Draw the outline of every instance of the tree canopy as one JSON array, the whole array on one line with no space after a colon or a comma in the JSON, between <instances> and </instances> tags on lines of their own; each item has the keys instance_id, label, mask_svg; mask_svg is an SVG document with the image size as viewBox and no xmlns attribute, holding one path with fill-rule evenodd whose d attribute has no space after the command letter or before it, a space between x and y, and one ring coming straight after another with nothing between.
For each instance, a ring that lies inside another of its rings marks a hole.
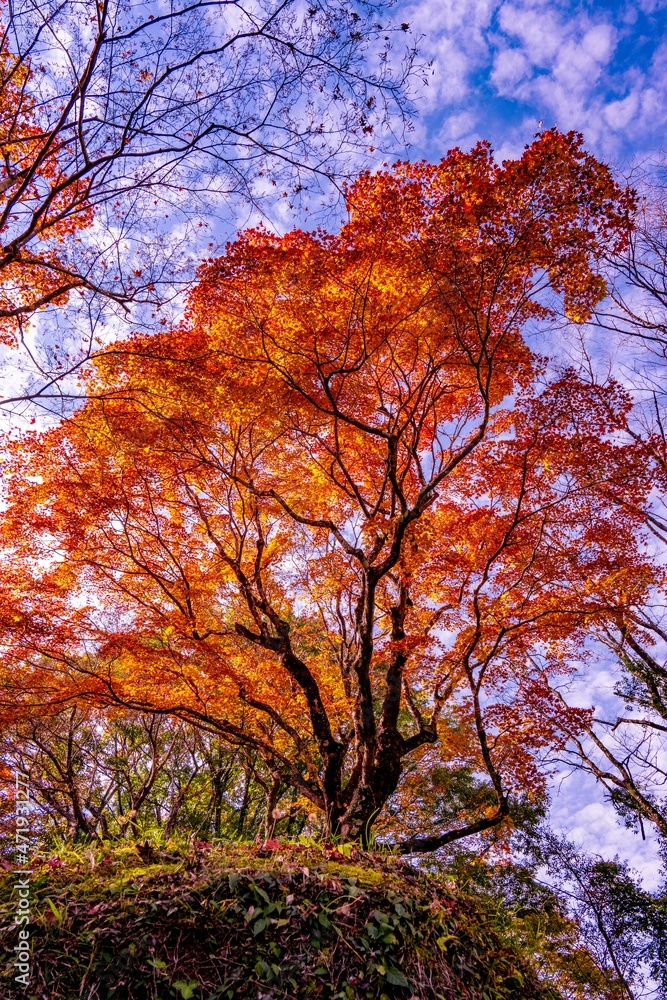
<instances>
[{"instance_id":1,"label":"tree canopy","mask_svg":"<svg viewBox=\"0 0 667 1000\"><path fill-rule=\"evenodd\" d=\"M618 384L594 385L568 369L556 370L530 349L530 329L553 318L559 301L574 321L586 320L606 292L599 261L627 246L633 194L618 187L609 170L584 151L580 135L542 132L519 159L499 165L485 142L466 153L454 150L438 164L405 164L360 178L347 189L349 220L337 234L249 230L202 267L182 325L156 336L139 335L111 345L82 378L88 402L56 428L9 442L2 578L2 714L12 719L77 701L173 715L258 754L277 785L287 786L323 816L328 833L364 842L388 804L399 802L393 836L402 852L427 851L503 824L516 804L543 796L549 754L590 723L590 712L566 704L557 685L585 655L590 628L623 625L657 574L641 542L648 483L642 472L645 444L617 434L631 401ZM444 789L447 809L435 808Z\"/></svg>"}]
</instances>

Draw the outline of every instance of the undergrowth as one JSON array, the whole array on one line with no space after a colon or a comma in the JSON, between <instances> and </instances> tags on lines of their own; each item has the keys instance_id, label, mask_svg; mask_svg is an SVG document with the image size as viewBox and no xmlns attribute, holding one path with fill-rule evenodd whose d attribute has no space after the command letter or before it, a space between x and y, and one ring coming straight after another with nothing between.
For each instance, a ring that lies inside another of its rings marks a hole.
<instances>
[{"instance_id":1,"label":"undergrowth","mask_svg":"<svg viewBox=\"0 0 667 1000\"><path fill-rule=\"evenodd\" d=\"M0 994L54 1000L125 998L129 1000L243 1000L319 997L334 1000L370 998L440 1000L558 1000L559 992L542 982L512 936L504 933L480 900L457 889L443 876L421 873L402 860L386 855L359 855L354 861L334 849L287 843L270 850L252 845L158 850L147 843L106 849L66 850L32 868L31 980L28 989L16 988L12 963L18 933L13 921L16 906L10 873L0 881Z\"/></svg>"}]
</instances>

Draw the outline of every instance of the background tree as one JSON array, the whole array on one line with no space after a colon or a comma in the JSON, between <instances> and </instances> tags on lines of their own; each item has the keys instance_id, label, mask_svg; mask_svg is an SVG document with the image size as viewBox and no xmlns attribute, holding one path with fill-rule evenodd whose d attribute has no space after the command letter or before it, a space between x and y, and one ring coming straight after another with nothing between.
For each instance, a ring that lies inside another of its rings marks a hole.
<instances>
[{"instance_id":1,"label":"background tree","mask_svg":"<svg viewBox=\"0 0 667 1000\"><path fill-rule=\"evenodd\" d=\"M29 770L34 807L33 832L39 834L41 851L56 850L60 842L105 842L130 838L139 840L156 835L167 841L174 836L205 841L214 838L253 837L285 819L281 828L289 827L290 808L281 809L279 796L269 805L270 777L258 763L232 751L213 736L186 724L157 715L141 715L116 710L101 712L86 706L75 706L59 712L37 713L3 733L1 754L11 771L1 781L5 800L12 806L13 769ZM291 822L294 834L302 828L306 817L302 814Z\"/></svg>"},{"instance_id":2,"label":"background tree","mask_svg":"<svg viewBox=\"0 0 667 1000\"><path fill-rule=\"evenodd\" d=\"M496 902L495 919L516 934L526 951L548 968L547 981L566 997L593 996L633 1000L665 996L665 922L667 914L664 886L651 893L643 888L637 873L617 857L611 860L581 851L565 837L555 835L535 813L514 832L511 856L498 860L461 849L447 860L448 871L462 889Z\"/></svg>"},{"instance_id":3,"label":"background tree","mask_svg":"<svg viewBox=\"0 0 667 1000\"><path fill-rule=\"evenodd\" d=\"M0 27L0 330L2 343L30 347L34 371L33 398L50 399L64 376L95 348L95 336L105 336L105 302L130 310L134 321L159 322L155 311L186 285L202 243L197 238L204 221L233 215L274 201L277 212L305 203L358 167L356 158L384 141L393 127L405 122L406 104L403 87L411 62L410 52L394 76L390 67L391 28L384 25L385 3L334 3L318 0L303 8L288 0L262 0L257 5L219 0L173 5L161 12L147 2L42 3L20 0L2 8ZM36 342L26 335L26 321L40 309L68 301L78 306L76 332L67 332L71 317L59 329L51 316L47 335Z\"/></svg>"},{"instance_id":4,"label":"background tree","mask_svg":"<svg viewBox=\"0 0 667 1000\"><path fill-rule=\"evenodd\" d=\"M588 951L595 957L597 965L607 976L607 987L611 994L630 1000L640 997L654 995L656 982L663 991L666 987L665 938L667 927L667 912L664 893L651 894L643 890L635 872L625 863L616 858L612 861L578 852L571 842L544 830L532 846L533 862L547 868L549 878L566 901L569 910L575 917Z\"/></svg>"},{"instance_id":5,"label":"background tree","mask_svg":"<svg viewBox=\"0 0 667 1000\"><path fill-rule=\"evenodd\" d=\"M578 734L572 734L566 759L569 766L582 767L602 784L623 821L646 836L647 826L653 825L661 839L667 834L667 802L665 798L667 734L667 688L664 554L667 541L667 452L665 394L667 256L665 191L657 171L637 178L641 195L626 251L609 262L613 283L610 297L597 309L593 323L604 331L608 348L611 342L619 375L631 391L634 406L611 416L620 438L634 443L641 451L644 476L651 489L640 509L648 534L648 543L659 570L641 605L620 608L615 620L597 632L603 660L611 656L621 671L614 691L620 700L617 710L598 711ZM602 370L609 358L605 352L602 365L592 349L583 350L581 372L594 389L609 382L608 371ZM607 484L603 485L606 501L611 495Z\"/></svg>"}]
</instances>

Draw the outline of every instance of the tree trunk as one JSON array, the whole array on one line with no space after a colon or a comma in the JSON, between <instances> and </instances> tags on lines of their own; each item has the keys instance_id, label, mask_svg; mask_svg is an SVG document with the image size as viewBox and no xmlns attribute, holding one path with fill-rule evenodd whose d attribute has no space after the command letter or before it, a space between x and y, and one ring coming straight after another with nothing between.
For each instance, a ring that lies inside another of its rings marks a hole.
<instances>
[{"instance_id":1,"label":"tree trunk","mask_svg":"<svg viewBox=\"0 0 667 1000\"><path fill-rule=\"evenodd\" d=\"M277 821L276 810L277 804L280 797L281 787L281 783L280 778L274 777L267 794L267 799L266 812L264 826L264 836L265 840L272 839Z\"/></svg>"}]
</instances>

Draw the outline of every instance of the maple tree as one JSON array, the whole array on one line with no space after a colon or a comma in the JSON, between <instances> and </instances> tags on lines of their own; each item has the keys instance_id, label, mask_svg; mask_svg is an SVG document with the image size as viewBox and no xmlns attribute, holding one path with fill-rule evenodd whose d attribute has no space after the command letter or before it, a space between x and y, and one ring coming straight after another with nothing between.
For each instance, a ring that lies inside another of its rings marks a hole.
<instances>
[{"instance_id":1,"label":"maple tree","mask_svg":"<svg viewBox=\"0 0 667 1000\"><path fill-rule=\"evenodd\" d=\"M86 405L58 428L8 443L8 508L4 516L2 712L13 720L74 700L175 716L260 756L277 792L288 787L324 817L325 833L367 842L373 823L396 794L403 804L401 852L430 850L501 825L518 797L539 798L545 787L544 757L563 739L563 719L574 734L589 722L591 713L563 704L552 686L584 654L591 623L602 624L641 600L655 572L641 546L642 507L648 487L635 444L616 440L617 419L631 404L619 386L592 387L570 370L553 374L527 344L526 329L553 316L549 296L560 296L570 317L584 321L606 291L596 263L627 241L632 198L583 147L580 135L546 131L518 159L498 165L484 142L466 154L455 149L437 165L409 164L358 179L347 191L350 219L338 234L293 232L279 239L257 229L242 234L222 258L205 263L182 326L155 337L138 336L111 346L85 376ZM449 795L447 821L429 806L455 779L478 789L473 796Z\"/></svg>"}]
</instances>

